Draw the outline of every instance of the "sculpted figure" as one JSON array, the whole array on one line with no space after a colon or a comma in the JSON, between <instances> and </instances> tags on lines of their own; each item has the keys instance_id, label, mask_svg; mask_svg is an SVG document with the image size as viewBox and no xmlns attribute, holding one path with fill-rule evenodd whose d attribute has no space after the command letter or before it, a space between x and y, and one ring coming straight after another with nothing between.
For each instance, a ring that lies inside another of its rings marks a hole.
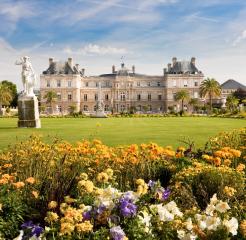
<instances>
[{"instance_id":1,"label":"sculpted figure","mask_svg":"<svg viewBox=\"0 0 246 240\"><path fill-rule=\"evenodd\" d=\"M20 61L16 61L15 64L18 65L22 65L22 71L21 73L22 77L22 81L24 89L23 95L28 96L35 96L33 90L34 86L36 82L36 76L34 70L33 70L31 62L28 60L31 59L27 56L25 56L21 58Z\"/></svg>"}]
</instances>

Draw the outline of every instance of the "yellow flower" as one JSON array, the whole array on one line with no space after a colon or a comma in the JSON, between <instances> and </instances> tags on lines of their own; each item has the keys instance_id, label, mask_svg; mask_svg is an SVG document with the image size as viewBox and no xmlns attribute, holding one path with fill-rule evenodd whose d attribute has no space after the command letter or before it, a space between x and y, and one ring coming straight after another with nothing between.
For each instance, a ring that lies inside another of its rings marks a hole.
<instances>
[{"instance_id":1,"label":"yellow flower","mask_svg":"<svg viewBox=\"0 0 246 240\"><path fill-rule=\"evenodd\" d=\"M32 191L32 195L37 199L39 195L40 194L36 191Z\"/></svg>"},{"instance_id":2,"label":"yellow flower","mask_svg":"<svg viewBox=\"0 0 246 240\"><path fill-rule=\"evenodd\" d=\"M35 178L31 177L30 177L25 180L27 183L34 184L35 182Z\"/></svg>"},{"instance_id":3,"label":"yellow flower","mask_svg":"<svg viewBox=\"0 0 246 240\"><path fill-rule=\"evenodd\" d=\"M148 190L148 186L145 182L143 185L138 185L137 190L137 194L142 195L146 194Z\"/></svg>"},{"instance_id":4,"label":"yellow flower","mask_svg":"<svg viewBox=\"0 0 246 240\"><path fill-rule=\"evenodd\" d=\"M209 160L210 158L210 156L206 154L202 155L202 158L206 160Z\"/></svg>"},{"instance_id":5,"label":"yellow flower","mask_svg":"<svg viewBox=\"0 0 246 240\"><path fill-rule=\"evenodd\" d=\"M93 225L89 222L91 221L85 221L82 223L76 224L76 230L79 232L91 232L93 229Z\"/></svg>"},{"instance_id":6,"label":"yellow flower","mask_svg":"<svg viewBox=\"0 0 246 240\"><path fill-rule=\"evenodd\" d=\"M98 174L97 177L97 181L103 183L107 183L109 178L108 174L103 172L102 172Z\"/></svg>"},{"instance_id":7,"label":"yellow flower","mask_svg":"<svg viewBox=\"0 0 246 240\"><path fill-rule=\"evenodd\" d=\"M245 169L245 165L241 163L237 166L236 170L239 172L241 172Z\"/></svg>"},{"instance_id":8,"label":"yellow flower","mask_svg":"<svg viewBox=\"0 0 246 240\"><path fill-rule=\"evenodd\" d=\"M51 201L50 203L49 201L48 208L51 209L55 209L58 205L59 204L55 201Z\"/></svg>"},{"instance_id":9,"label":"yellow flower","mask_svg":"<svg viewBox=\"0 0 246 240\"><path fill-rule=\"evenodd\" d=\"M232 197L234 194L235 193L237 192L234 188L226 186L225 187L223 191L228 197Z\"/></svg>"},{"instance_id":10,"label":"yellow flower","mask_svg":"<svg viewBox=\"0 0 246 240\"><path fill-rule=\"evenodd\" d=\"M85 173L81 173L80 175L80 179L83 180L87 180L88 179L88 175Z\"/></svg>"},{"instance_id":11,"label":"yellow flower","mask_svg":"<svg viewBox=\"0 0 246 240\"><path fill-rule=\"evenodd\" d=\"M51 224L52 223L57 221L59 217L57 214L58 213L52 212L47 212L47 214L45 218L45 221Z\"/></svg>"},{"instance_id":12,"label":"yellow flower","mask_svg":"<svg viewBox=\"0 0 246 240\"><path fill-rule=\"evenodd\" d=\"M225 159L224 162L225 167L226 166L230 166L231 164L231 160L229 159Z\"/></svg>"},{"instance_id":13,"label":"yellow flower","mask_svg":"<svg viewBox=\"0 0 246 240\"><path fill-rule=\"evenodd\" d=\"M181 146L180 147L179 146L177 150L181 152L184 152L185 151L185 147Z\"/></svg>"},{"instance_id":14,"label":"yellow flower","mask_svg":"<svg viewBox=\"0 0 246 240\"><path fill-rule=\"evenodd\" d=\"M107 168L105 172L107 173L110 178L112 178L114 173L112 169L111 168Z\"/></svg>"},{"instance_id":15,"label":"yellow flower","mask_svg":"<svg viewBox=\"0 0 246 240\"><path fill-rule=\"evenodd\" d=\"M144 185L145 183L146 182L142 179L137 179L136 182L137 185Z\"/></svg>"},{"instance_id":16,"label":"yellow flower","mask_svg":"<svg viewBox=\"0 0 246 240\"><path fill-rule=\"evenodd\" d=\"M65 223L61 223L60 234L61 235L71 235L75 228L75 227L74 225L70 223L64 222Z\"/></svg>"},{"instance_id":17,"label":"yellow flower","mask_svg":"<svg viewBox=\"0 0 246 240\"><path fill-rule=\"evenodd\" d=\"M17 183L13 183L13 184L17 189L21 188L25 186L24 182L15 182Z\"/></svg>"},{"instance_id":18,"label":"yellow flower","mask_svg":"<svg viewBox=\"0 0 246 240\"><path fill-rule=\"evenodd\" d=\"M240 157L241 155L241 151L234 149L230 149L230 154L231 152L233 156L236 157Z\"/></svg>"},{"instance_id":19,"label":"yellow flower","mask_svg":"<svg viewBox=\"0 0 246 240\"><path fill-rule=\"evenodd\" d=\"M0 203L0 211L2 211L3 204Z\"/></svg>"},{"instance_id":20,"label":"yellow flower","mask_svg":"<svg viewBox=\"0 0 246 240\"><path fill-rule=\"evenodd\" d=\"M69 196L65 196L64 199L66 203L70 204L75 202L77 200L75 199L74 199Z\"/></svg>"},{"instance_id":21,"label":"yellow flower","mask_svg":"<svg viewBox=\"0 0 246 240\"><path fill-rule=\"evenodd\" d=\"M220 166L221 164L221 159L219 157L215 157L213 160L213 161L216 166Z\"/></svg>"},{"instance_id":22,"label":"yellow flower","mask_svg":"<svg viewBox=\"0 0 246 240\"><path fill-rule=\"evenodd\" d=\"M243 236L246 237L246 220L243 220L240 224L240 231Z\"/></svg>"}]
</instances>

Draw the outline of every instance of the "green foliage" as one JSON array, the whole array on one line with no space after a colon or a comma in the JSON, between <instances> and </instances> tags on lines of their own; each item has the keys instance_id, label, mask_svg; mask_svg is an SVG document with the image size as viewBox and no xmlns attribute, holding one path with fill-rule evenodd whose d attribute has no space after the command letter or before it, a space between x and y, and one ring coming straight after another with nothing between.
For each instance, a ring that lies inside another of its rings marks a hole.
<instances>
[{"instance_id":1,"label":"green foliage","mask_svg":"<svg viewBox=\"0 0 246 240\"><path fill-rule=\"evenodd\" d=\"M4 81L3 79L2 84L10 89L12 93L12 101L10 102L10 106L13 107L17 107L18 96L17 92L17 88L16 84L12 83L12 82L5 80Z\"/></svg>"}]
</instances>

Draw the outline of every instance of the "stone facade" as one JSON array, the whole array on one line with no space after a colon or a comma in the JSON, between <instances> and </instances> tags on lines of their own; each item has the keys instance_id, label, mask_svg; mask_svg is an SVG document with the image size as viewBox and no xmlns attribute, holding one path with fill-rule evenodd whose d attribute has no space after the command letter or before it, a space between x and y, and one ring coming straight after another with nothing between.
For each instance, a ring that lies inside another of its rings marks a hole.
<instances>
[{"instance_id":1,"label":"stone facade","mask_svg":"<svg viewBox=\"0 0 246 240\"><path fill-rule=\"evenodd\" d=\"M47 92L52 90L56 92L58 97L53 107L59 112L65 113L69 112L70 106L75 106L77 111L88 113L92 113L96 111L96 104L98 96L98 90L99 82L101 86L102 99L104 103L105 112L128 112L132 110L143 112L151 112L155 113L168 111L168 106L174 106L178 109L178 105L174 100L174 96L176 92L182 89L187 89L190 93L191 97L199 98L198 90L201 82L204 76L195 66L195 59L193 58L189 61L178 62L176 58L173 59L173 64L168 64L168 69L164 69L164 74L161 76L150 76L136 73L134 65L130 70L125 67L123 62L117 71L115 66L112 66L112 72L108 74L104 74L97 76L85 76L85 69L79 70L78 63L74 66L70 57L67 62L63 63L56 62L51 58L49 61L49 68L40 75L40 82L41 105L46 106L47 110L51 107L46 104L44 97Z\"/></svg>"}]
</instances>

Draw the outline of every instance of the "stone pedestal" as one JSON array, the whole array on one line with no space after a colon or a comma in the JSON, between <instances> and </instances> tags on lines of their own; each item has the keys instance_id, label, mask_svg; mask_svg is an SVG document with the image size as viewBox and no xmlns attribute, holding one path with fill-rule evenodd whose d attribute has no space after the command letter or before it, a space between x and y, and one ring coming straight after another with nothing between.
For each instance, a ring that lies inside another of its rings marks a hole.
<instances>
[{"instance_id":1,"label":"stone pedestal","mask_svg":"<svg viewBox=\"0 0 246 240\"><path fill-rule=\"evenodd\" d=\"M97 110L94 116L94 117L99 118L107 118L107 116L105 112L103 111L98 110L98 112Z\"/></svg>"},{"instance_id":2,"label":"stone pedestal","mask_svg":"<svg viewBox=\"0 0 246 240\"><path fill-rule=\"evenodd\" d=\"M40 128L41 126L39 115L38 106L38 101L36 96L20 96L18 99L18 114L19 118L18 123L18 127L23 128Z\"/></svg>"}]
</instances>

